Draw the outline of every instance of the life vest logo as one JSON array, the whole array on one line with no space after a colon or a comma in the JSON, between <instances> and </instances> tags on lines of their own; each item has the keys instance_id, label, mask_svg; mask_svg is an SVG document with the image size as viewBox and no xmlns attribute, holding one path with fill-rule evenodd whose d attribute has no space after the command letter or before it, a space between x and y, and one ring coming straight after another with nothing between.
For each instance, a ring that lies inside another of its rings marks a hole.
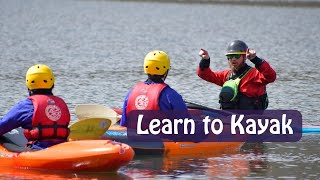
<instances>
[{"instance_id":1,"label":"life vest logo","mask_svg":"<svg viewBox=\"0 0 320 180\"><path fill-rule=\"evenodd\" d=\"M143 88L142 90L141 88L141 93L146 94L147 92L147 90Z\"/></svg>"},{"instance_id":2,"label":"life vest logo","mask_svg":"<svg viewBox=\"0 0 320 180\"><path fill-rule=\"evenodd\" d=\"M135 107L139 110L144 110L148 105L149 101L147 96L145 95L139 95L135 100Z\"/></svg>"},{"instance_id":3,"label":"life vest logo","mask_svg":"<svg viewBox=\"0 0 320 180\"><path fill-rule=\"evenodd\" d=\"M50 106L51 105L55 104L55 101L51 99L48 99L47 102Z\"/></svg>"},{"instance_id":4,"label":"life vest logo","mask_svg":"<svg viewBox=\"0 0 320 180\"><path fill-rule=\"evenodd\" d=\"M61 116L61 110L58 106L54 105L48 105L45 110L46 115L50 120L55 121L59 120Z\"/></svg>"}]
</instances>

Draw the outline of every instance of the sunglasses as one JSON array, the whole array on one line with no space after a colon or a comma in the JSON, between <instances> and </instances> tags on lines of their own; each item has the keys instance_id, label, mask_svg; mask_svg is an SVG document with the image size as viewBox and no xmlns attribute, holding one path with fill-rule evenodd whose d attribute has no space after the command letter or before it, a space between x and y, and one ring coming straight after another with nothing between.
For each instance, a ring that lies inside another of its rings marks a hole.
<instances>
[{"instance_id":1,"label":"sunglasses","mask_svg":"<svg viewBox=\"0 0 320 180\"><path fill-rule=\"evenodd\" d=\"M228 54L227 57L227 59L232 59L234 56L237 60L238 59L241 57L241 54Z\"/></svg>"}]
</instances>

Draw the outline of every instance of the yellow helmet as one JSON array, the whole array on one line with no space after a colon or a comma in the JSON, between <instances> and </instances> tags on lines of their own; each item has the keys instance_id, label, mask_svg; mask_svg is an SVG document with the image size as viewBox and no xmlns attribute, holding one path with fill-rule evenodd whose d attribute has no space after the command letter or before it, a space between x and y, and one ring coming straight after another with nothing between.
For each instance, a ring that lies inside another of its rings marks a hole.
<instances>
[{"instance_id":1,"label":"yellow helmet","mask_svg":"<svg viewBox=\"0 0 320 180\"><path fill-rule=\"evenodd\" d=\"M144 60L144 71L146 74L157 75L164 75L166 72L170 67L170 59L168 55L164 52L159 50L156 50L149 52L146 56Z\"/></svg>"},{"instance_id":2,"label":"yellow helmet","mask_svg":"<svg viewBox=\"0 0 320 180\"><path fill-rule=\"evenodd\" d=\"M43 64L37 64L29 68L26 74L26 84L29 90L40 89L49 89L53 87L54 81L54 75L51 69L47 66Z\"/></svg>"}]
</instances>

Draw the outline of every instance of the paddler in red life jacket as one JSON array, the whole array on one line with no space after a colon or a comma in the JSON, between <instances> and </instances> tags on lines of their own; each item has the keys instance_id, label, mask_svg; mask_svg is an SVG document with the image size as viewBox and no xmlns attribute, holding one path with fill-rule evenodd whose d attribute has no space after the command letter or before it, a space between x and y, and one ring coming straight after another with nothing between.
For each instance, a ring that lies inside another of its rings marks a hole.
<instances>
[{"instance_id":1,"label":"paddler in red life jacket","mask_svg":"<svg viewBox=\"0 0 320 180\"><path fill-rule=\"evenodd\" d=\"M148 53L144 60L144 72L148 75L148 79L144 82L139 82L130 90L125 99L122 111L122 118L120 122L120 126L127 126L127 115L130 111L135 110L179 110L187 112L187 108L185 103L181 95L164 82L168 74L170 67L170 60L168 55L164 52L159 50L155 50Z\"/></svg>"},{"instance_id":2,"label":"paddler in red life jacket","mask_svg":"<svg viewBox=\"0 0 320 180\"><path fill-rule=\"evenodd\" d=\"M210 57L207 51L202 48L199 53L201 59L197 73L200 78L218 85L222 87L219 97L220 109L232 109L255 110L261 110L266 109L268 105L268 101L266 89L267 84L275 81L276 77L276 73L266 60L259 58L254 50L248 48L248 46L243 41L235 40L228 44L226 56L231 69L218 72L213 72L210 68ZM246 64L246 59L248 59L255 65L255 69Z\"/></svg>"},{"instance_id":3,"label":"paddler in red life jacket","mask_svg":"<svg viewBox=\"0 0 320 180\"><path fill-rule=\"evenodd\" d=\"M21 127L25 129L24 134L28 141L28 147L35 149L42 149L66 141L70 131L68 127L70 120L70 114L66 103L60 98L53 95L52 90L54 86L54 74L48 66L42 64L38 64L29 68L26 74L26 83L29 93L29 97L21 101L12 108L4 117L0 119L0 136L16 128Z\"/></svg>"}]
</instances>

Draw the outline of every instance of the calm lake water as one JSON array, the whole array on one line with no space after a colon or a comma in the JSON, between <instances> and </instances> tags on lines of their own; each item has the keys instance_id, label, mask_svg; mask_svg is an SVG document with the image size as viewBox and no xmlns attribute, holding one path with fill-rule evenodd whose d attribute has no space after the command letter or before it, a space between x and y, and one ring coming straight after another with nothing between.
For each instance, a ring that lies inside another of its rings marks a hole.
<instances>
[{"instance_id":1,"label":"calm lake water","mask_svg":"<svg viewBox=\"0 0 320 180\"><path fill-rule=\"evenodd\" d=\"M257 51L257 55L264 58L273 66L277 73L277 82L268 85L269 109L289 109L301 111L303 118L303 124L319 125L320 89L319 60L320 50L320 8L297 7L243 6L231 5L136 2L129 2L77 0L53 0L49 1L33 0L26 1L12 0L8 1L0 0L0 62L2 69L0 76L0 91L2 95L0 106L2 116L15 104L27 96L27 90L24 83L25 73L30 66L39 63L47 64L53 69L56 77L54 93L67 101L75 121L74 108L76 104L87 103L95 103L113 107L121 107L127 91L138 81L146 80L142 67L144 56L151 50L160 49L168 53L171 58L172 67L166 82L183 96L185 100L215 108L219 108L218 97L220 87L201 80L196 74L199 61L198 50L203 47L208 50L212 58L211 69L222 70L228 68L227 62L224 55L227 44L234 39L242 39L252 48ZM0 167L0 179L43 179L47 178L64 179L131 179L150 178L169 179L173 178L190 179L268 178L299 179L320 179L319 134L303 135L302 141L291 143L246 144L237 154L224 154L220 156L163 158L159 157L137 157L127 166L121 168L117 174L101 173L87 174L83 173L19 170Z\"/></svg>"}]
</instances>

